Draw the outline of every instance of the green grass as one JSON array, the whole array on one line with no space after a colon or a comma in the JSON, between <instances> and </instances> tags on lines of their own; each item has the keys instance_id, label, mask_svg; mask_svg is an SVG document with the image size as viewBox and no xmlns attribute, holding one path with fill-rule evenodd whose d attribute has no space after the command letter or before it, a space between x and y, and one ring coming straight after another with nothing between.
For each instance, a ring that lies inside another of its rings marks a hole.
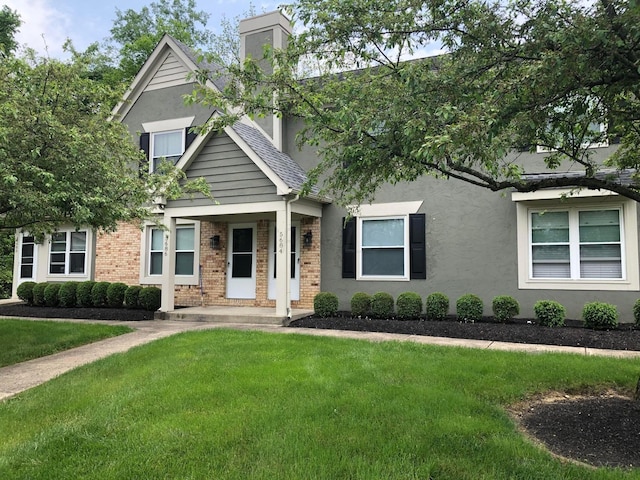
<instances>
[{"instance_id":1,"label":"green grass","mask_svg":"<svg viewBox=\"0 0 640 480\"><path fill-rule=\"evenodd\" d=\"M631 391L640 372L640 361L552 354L539 355L442 347L390 342L380 343L306 336L215 330L182 334L148 344L80 368L0 404L0 479L17 479L287 479L613 479L640 478L638 471L586 468L558 460L520 435L502 407L532 394L552 389L578 391L591 388L612 387Z\"/></svg>"},{"instance_id":2,"label":"green grass","mask_svg":"<svg viewBox=\"0 0 640 480\"><path fill-rule=\"evenodd\" d=\"M9 365L51 354L103 339L127 333L133 331L129 327L67 322L39 321L12 319L0 319L0 367Z\"/></svg>"}]
</instances>

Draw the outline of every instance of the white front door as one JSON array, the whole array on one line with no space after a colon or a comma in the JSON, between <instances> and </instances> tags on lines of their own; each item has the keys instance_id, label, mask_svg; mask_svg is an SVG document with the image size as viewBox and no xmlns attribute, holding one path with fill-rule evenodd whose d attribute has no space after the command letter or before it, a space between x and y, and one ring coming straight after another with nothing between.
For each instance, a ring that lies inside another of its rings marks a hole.
<instances>
[{"instance_id":1,"label":"white front door","mask_svg":"<svg viewBox=\"0 0 640 480\"><path fill-rule=\"evenodd\" d=\"M229 225L229 239L227 275L227 298L250 299L256 299L256 228L255 224Z\"/></svg>"},{"instance_id":2,"label":"white front door","mask_svg":"<svg viewBox=\"0 0 640 480\"><path fill-rule=\"evenodd\" d=\"M299 222L292 222L291 231L291 245L290 296L291 300L299 300L300 296L300 251L301 243ZM269 250L268 275L269 279L268 292L268 299L276 299L276 263L278 246L279 242L284 241L284 238L280 238L277 233L275 223L271 222L269 230Z\"/></svg>"}]
</instances>

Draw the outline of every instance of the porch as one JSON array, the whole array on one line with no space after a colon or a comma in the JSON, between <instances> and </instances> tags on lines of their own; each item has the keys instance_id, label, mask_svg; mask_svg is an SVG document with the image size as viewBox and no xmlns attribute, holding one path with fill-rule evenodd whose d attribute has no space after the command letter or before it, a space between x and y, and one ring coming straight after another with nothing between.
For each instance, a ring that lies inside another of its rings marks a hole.
<instances>
[{"instance_id":1,"label":"porch","mask_svg":"<svg viewBox=\"0 0 640 480\"><path fill-rule=\"evenodd\" d=\"M275 325L288 326L290 322L297 319L306 317L315 313L310 309L292 309L290 318L288 317L276 314L274 308L268 307L232 306L207 306L203 307L187 307L174 310L170 312L157 312L154 318L163 320L199 322L224 323L230 323L234 324L241 323Z\"/></svg>"}]
</instances>

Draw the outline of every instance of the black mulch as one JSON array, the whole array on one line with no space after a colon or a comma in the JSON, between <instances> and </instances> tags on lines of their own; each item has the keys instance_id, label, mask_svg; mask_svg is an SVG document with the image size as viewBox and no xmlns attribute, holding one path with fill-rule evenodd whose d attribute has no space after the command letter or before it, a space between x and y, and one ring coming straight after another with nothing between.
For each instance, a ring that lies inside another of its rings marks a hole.
<instances>
[{"instance_id":1,"label":"black mulch","mask_svg":"<svg viewBox=\"0 0 640 480\"><path fill-rule=\"evenodd\" d=\"M105 320L137 321L144 320L152 320L154 317L154 312L142 310L107 308L53 308L30 306L23 304L15 304L11 305L0 305L0 316L19 317L54 318Z\"/></svg>"},{"instance_id":2,"label":"black mulch","mask_svg":"<svg viewBox=\"0 0 640 480\"><path fill-rule=\"evenodd\" d=\"M536 325L533 320L518 319L510 323L495 323L492 318L488 317L477 323L463 323L457 321L452 317L444 321L404 320L380 320L357 318L344 315L330 318L309 317L294 321L289 325L292 327L381 332L496 341L518 343L535 343L540 344L624 350L640 350L640 330L634 330L633 325L623 324L617 330L599 331L582 328L580 322L567 320L567 326L553 328Z\"/></svg>"}]
</instances>

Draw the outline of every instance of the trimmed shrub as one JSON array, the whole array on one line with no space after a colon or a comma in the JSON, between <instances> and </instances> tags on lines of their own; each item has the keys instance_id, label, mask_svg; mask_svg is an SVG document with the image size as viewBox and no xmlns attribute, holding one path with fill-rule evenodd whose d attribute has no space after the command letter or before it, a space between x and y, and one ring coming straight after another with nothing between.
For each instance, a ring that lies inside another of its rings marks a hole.
<instances>
[{"instance_id":1,"label":"trimmed shrub","mask_svg":"<svg viewBox=\"0 0 640 480\"><path fill-rule=\"evenodd\" d=\"M637 299L633 307L633 314L635 321L636 326L640 326L640 299Z\"/></svg>"},{"instance_id":2,"label":"trimmed shrub","mask_svg":"<svg viewBox=\"0 0 640 480\"><path fill-rule=\"evenodd\" d=\"M96 282L93 286L91 290L91 302L94 307L103 307L107 306L107 290L110 284L109 282Z\"/></svg>"},{"instance_id":3,"label":"trimmed shrub","mask_svg":"<svg viewBox=\"0 0 640 480\"><path fill-rule=\"evenodd\" d=\"M76 303L78 307L88 308L93 306L91 294L92 289L96 282L90 280L88 281L80 282L76 289Z\"/></svg>"},{"instance_id":4,"label":"trimmed shrub","mask_svg":"<svg viewBox=\"0 0 640 480\"><path fill-rule=\"evenodd\" d=\"M376 318L384 319L392 317L394 312L394 300L393 296L385 292L378 292L373 294L371 298L371 312L373 317Z\"/></svg>"},{"instance_id":5,"label":"trimmed shrub","mask_svg":"<svg viewBox=\"0 0 640 480\"><path fill-rule=\"evenodd\" d=\"M66 308L75 307L77 303L76 296L78 282L69 281L62 284L59 289L58 294L59 306Z\"/></svg>"},{"instance_id":6,"label":"trimmed shrub","mask_svg":"<svg viewBox=\"0 0 640 480\"><path fill-rule=\"evenodd\" d=\"M496 296L492 302L492 307L495 319L499 322L503 323L512 321L514 317L520 313L520 307L518 302L513 297L506 295Z\"/></svg>"},{"instance_id":7,"label":"trimmed shrub","mask_svg":"<svg viewBox=\"0 0 640 480\"><path fill-rule=\"evenodd\" d=\"M319 292L314 298L314 310L315 314L321 317L328 317L335 316L338 310L339 302L337 295L329 292Z\"/></svg>"},{"instance_id":8,"label":"trimmed shrub","mask_svg":"<svg viewBox=\"0 0 640 480\"><path fill-rule=\"evenodd\" d=\"M143 287L137 285L135 286L129 286L125 292L124 297L124 304L126 308L131 309L135 309L140 308L138 301L139 294Z\"/></svg>"},{"instance_id":9,"label":"trimmed shrub","mask_svg":"<svg viewBox=\"0 0 640 480\"><path fill-rule=\"evenodd\" d=\"M422 312L423 305L421 296L417 293L413 292L403 292L396 298L396 309L398 318L403 319L412 319L419 318Z\"/></svg>"},{"instance_id":10,"label":"trimmed shrub","mask_svg":"<svg viewBox=\"0 0 640 480\"><path fill-rule=\"evenodd\" d=\"M371 305L371 297L369 294L362 292L358 292L353 295L351 299L351 315L355 317L360 317L365 316L369 313Z\"/></svg>"},{"instance_id":11,"label":"trimmed shrub","mask_svg":"<svg viewBox=\"0 0 640 480\"><path fill-rule=\"evenodd\" d=\"M17 288L17 296L29 305L33 305L33 289L36 283L32 281L28 281L20 284Z\"/></svg>"},{"instance_id":12,"label":"trimmed shrub","mask_svg":"<svg viewBox=\"0 0 640 480\"><path fill-rule=\"evenodd\" d=\"M534 308L534 313L538 323L543 326L552 327L559 327L563 326L565 322L566 310L559 302L548 300L542 300L535 303Z\"/></svg>"},{"instance_id":13,"label":"trimmed shrub","mask_svg":"<svg viewBox=\"0 0 640 480\"><path fill-rule=\"evenodd\" d=\"M107 305L112 308L122 308L124 300L125 291L126 291L128 287L126 284L120 282L116 282L110 284L107 289L106 293L107 297Z\"/></svg>"},{"instance_id":14,"label":"trimmed shrub","mask_svg":"<svg viewBox=\"0 0 640 480\"><path fill-rule=\"evenodd\" d=\"M434 292L427 296L425 304L426 316L428 320L444 320L448 314L449 308L449 298L445 294L438 292Z\"/></svg>"},{"instance_id":15,"label":"trimmed shrub","mask_svg":"<svg viewBox=\"0 0 640 480\"><path fill-rule=\"evenodd\" d=\"M161 305L161 289L153 286L145 287L140 291L138 298L139 305L144 309L148 311L155 311L159 309Z\"/></svg>"},{"instance_id":16,"label":"trimmed shrub","mask_svg":"<svg viewBox=\"0 0 640 480\"><path fill-rule=\"evenodd\" d=\"M41 282L35 284L32 290L33 298L33 305L38 306L45 306L45 297L44 293L46 288L48 284L45 282Z\"/></svg>"},{"instance_id":17,"label":"trimmed shrub","mask_svg":"<svg viewBox=\"0 0 640 480\"><path fill-rule=\"evenodd\" d=\"M582 314L585 327L600 330L604 330L617 328L618 324L618 314L616 306L614 305L602 302L592 302L584 305Z\"/></svg>"},{"instance_id":18,"label":"trimmed shrub","mask_svg":"<svg viewBox=\"0 0 640 480\"><path fill-rule=\"evenodd\" d=\"M57 307L59 303L58 293L60 289L61 283L49 283L46 287L44 291L44 300L45 306L50 307Z\"/></svg>"},{"instance_id":19,"label":"trimmed shrub","mask_svg":"<svg viewBox=\"0 0 640 480\"><path fill-rule=\"evenodd\" d=\"M477 295L471 294L464 294L456 301L456 313L459 321L472 322L478 321L482 319L483 309L483 301Z\"/></svg>"}]
</instances>

